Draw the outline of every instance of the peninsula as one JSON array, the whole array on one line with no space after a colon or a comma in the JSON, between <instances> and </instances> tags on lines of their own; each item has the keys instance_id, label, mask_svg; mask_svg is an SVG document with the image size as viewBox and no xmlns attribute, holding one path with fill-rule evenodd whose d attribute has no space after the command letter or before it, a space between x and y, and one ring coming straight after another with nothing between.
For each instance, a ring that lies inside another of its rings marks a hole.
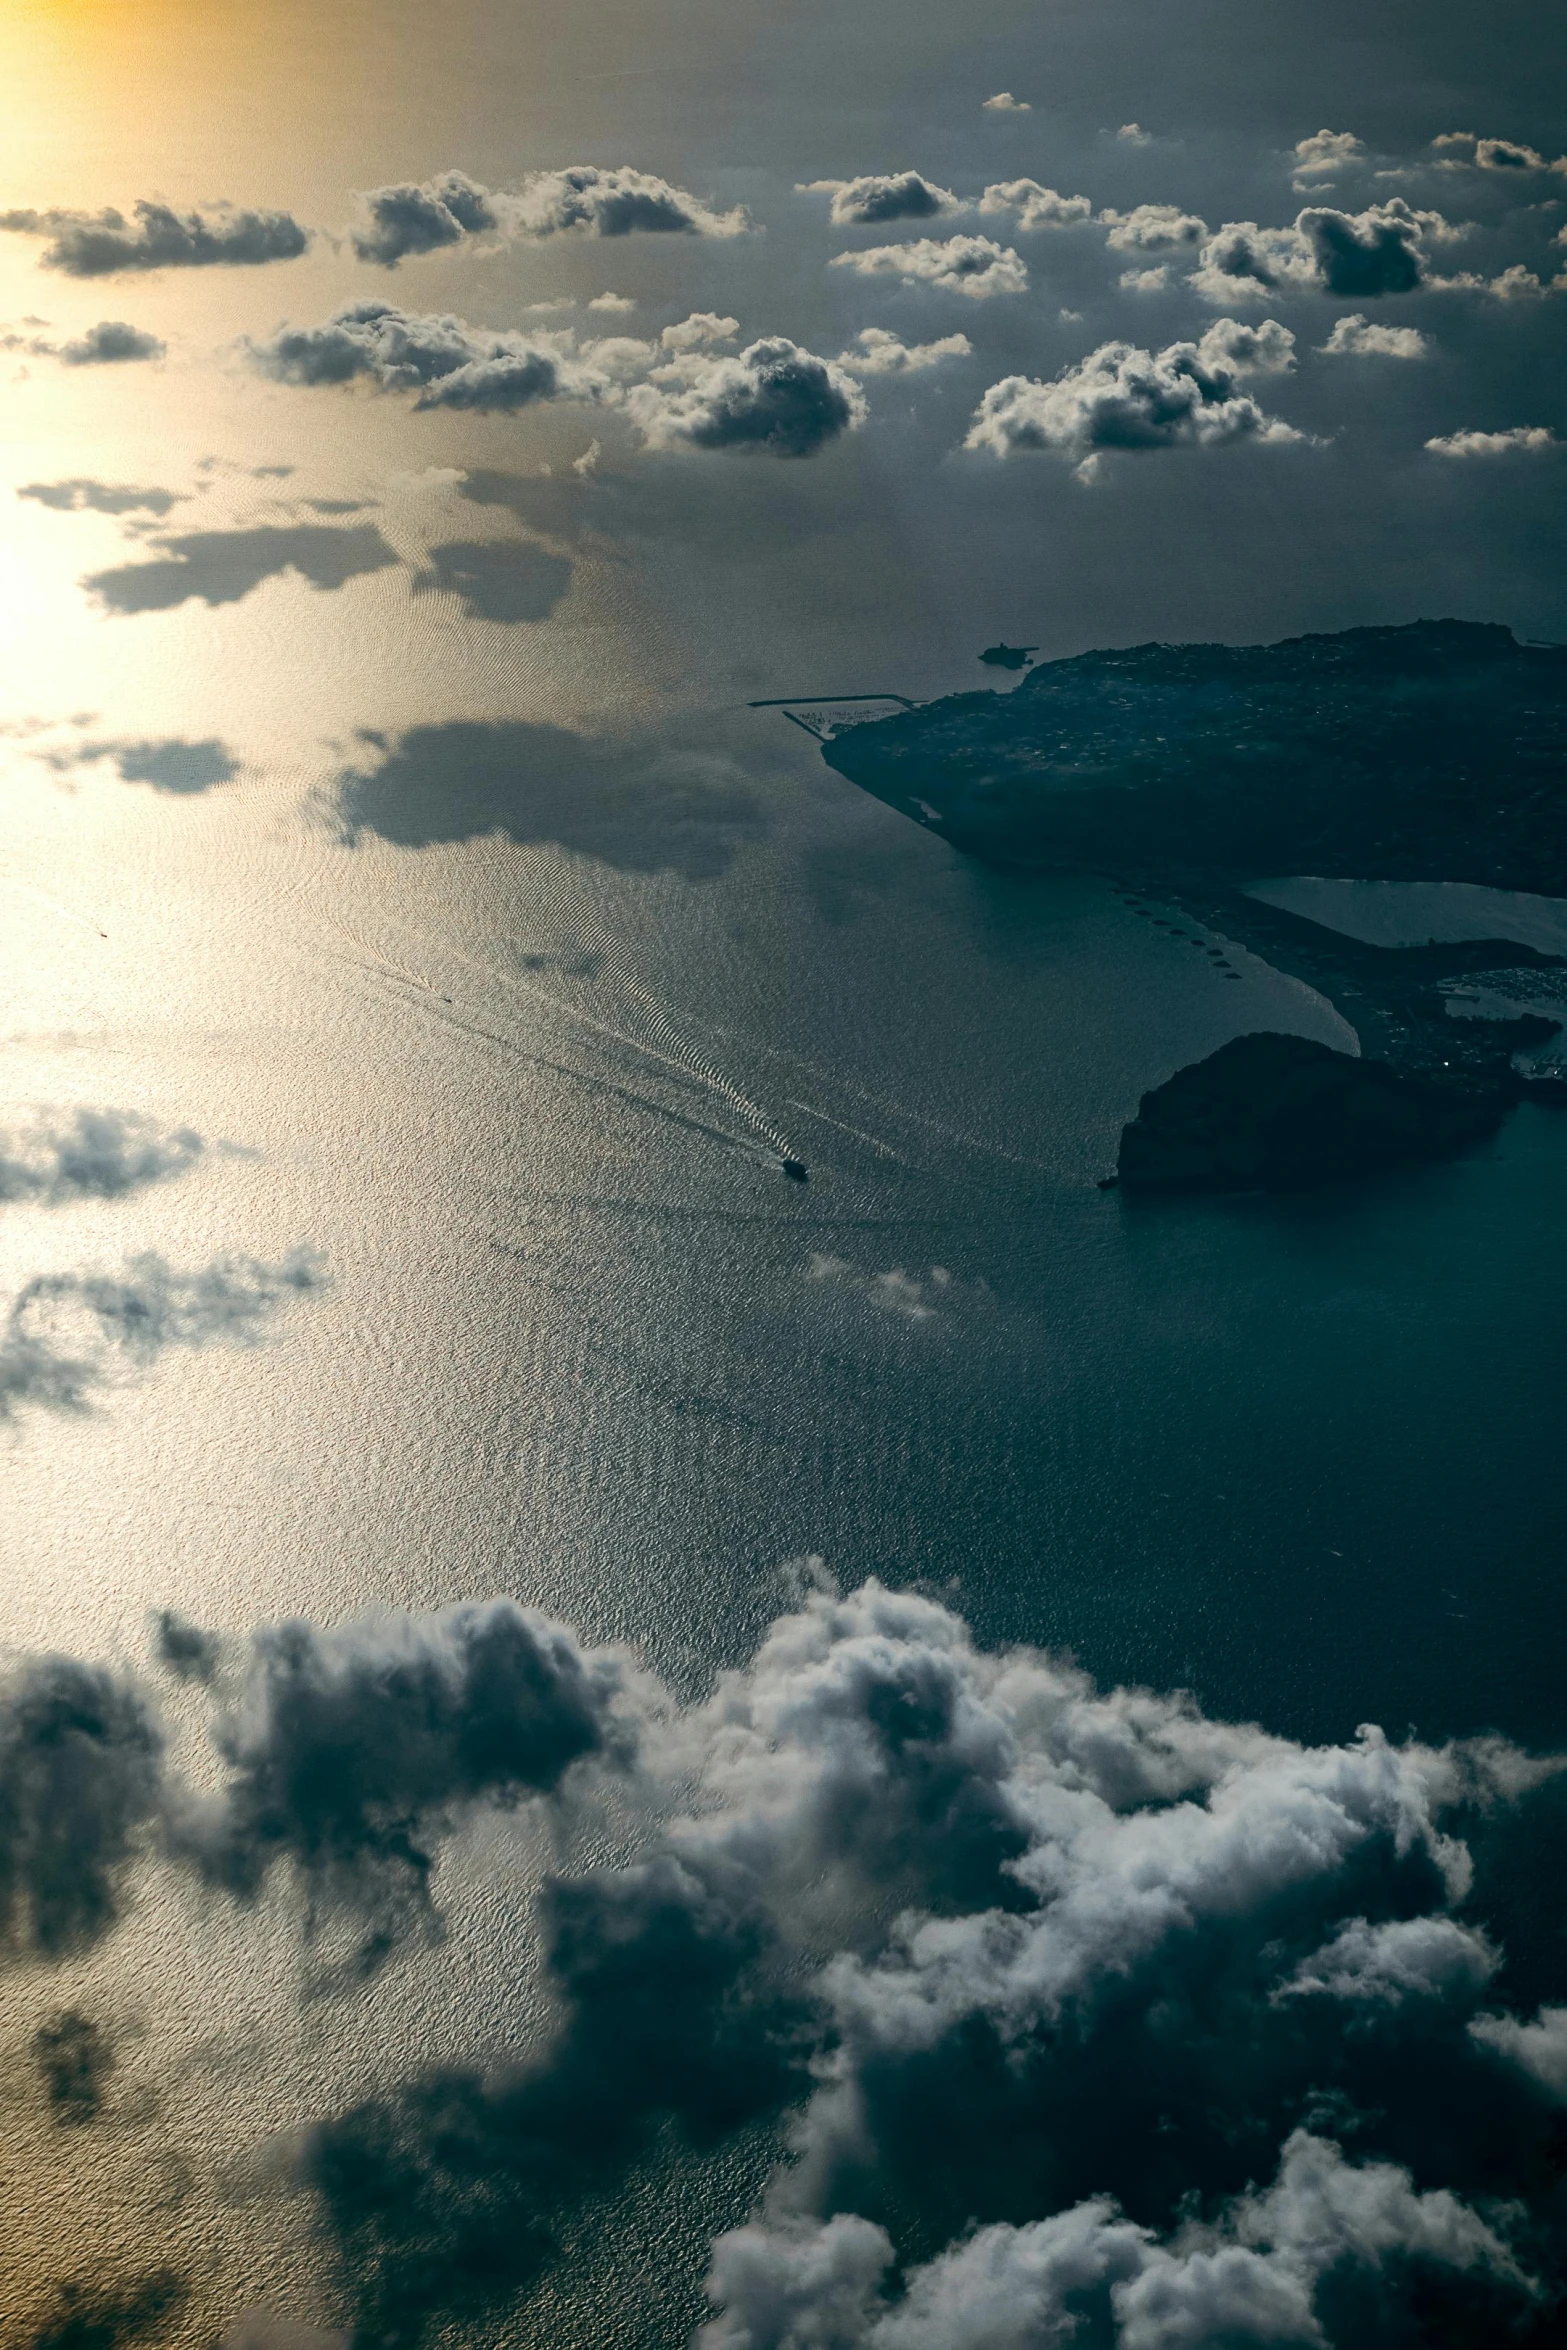
<instances>
[{"instance_id":1,"label":"peninsula","mask_svg":"<svg viewBox=\"0 0 1567 2350\"><path fill-rule=\"evenodd\" d=\"M1451 1018L1445 990L1461 979L1564 962L1500 939L1401 948L1369 946L1250 896L1248 883L1294 874L1367 880L1460 882L1567 896L1567 647L1521 644L1505 626L1443 620L1305 636L1269 646L1149 645L1038 663L1013 691L962 693L832 734L823 755L838 772L979 859L1015 871L1099 873L1301 978L1333 1003L1355 1029L1365 1056L1400 1079L1397 1154L1372 1110L1396 1097L1313 1070L1307 1092L1326 1129L1341 1112L1350 1120L1336 1144L1325 1129L1309 1150L1212 1148L1210 1188L1234 1183L1243 1160L1259 1183L1337 1179L1370 1161L1448 1149L1495 1125L1523 1092L1567 1100L1567 1082L1520 1076L1512 1056L1553 1031L1538 1015L1503 1021ZM1232 1060L1172 1108L1191 1113L1201 1091L1205 1132L1240 1119L1246 1088L1276 1082L1295 1101L1305 1072L1295 1055L1229 1049ZM1146 1159L1147 1127L1122 1162L1130 1185ZM1180 1188L1206 1187L1189 1153Z\"/></svg>"}]
</instances>

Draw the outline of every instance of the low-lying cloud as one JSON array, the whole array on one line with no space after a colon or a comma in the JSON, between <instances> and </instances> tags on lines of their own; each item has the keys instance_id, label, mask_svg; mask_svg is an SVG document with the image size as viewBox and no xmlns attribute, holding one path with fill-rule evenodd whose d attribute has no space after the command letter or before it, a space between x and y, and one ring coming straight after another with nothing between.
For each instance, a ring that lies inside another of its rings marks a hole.
<instances>
[{"instance_id":1,"label":"low-lying cloud","mask_svg":"<svg viewBox=\"0 0 1567 2350\"><path fill-rule=\"evenodd\" d=\"M558 1792L572 1767L592 1755L619 1767L634 1751L635 1727L618 1709L626 1676L621 1658L607 1650L585 1651L568 1629L506 1599L424 1615L385 1615L326 1632L298 1620L255 1635L236 1700L214 1732L229 1778L221 1796L177 1803L170 1830L175 1850L240 1898L255 1898L274 1863L291 1860L316 1906L350 1907L368 1923L362 1964L384 1954L415 1919L432 1917L429 1887L435 1845L480 1803L504 1809Z\"/></svg>"},{"instance_id":2,"label":"low-lying cloud","mask_svg":"<svg viewBox=\"0 0 1567 2350\"><path fill-rule=\"evenodd\" d=\"M237 1256L219 1258L194 1271L180 1271L152 1252L132 1258L121 1275L71 1272L36 1276L13 1298L0 1326L0 1421L29 1408L75 1413L86 1411L97 1391L128 1374L146 1372L168 1348L253 1343L286 1302L321 1292L329 1278L320 1252L302 1246L275 1263Z\"/></svg>"},{"instance_id":3,"label":"low-lying cloud","mask_svg":"<svg viewBox=\"0 0 1567 2350\"><path fill-rule=\"evenodd\" d=\"M45 1655L23 1659L0 1678L0 1945L55 1957L92 1942L118 1915L122 1879L159 1802L163 1740L151 1708L132 1682L69 1657Z\"/></svg>"},{"instance_id":4,"label":"low-lying cloud","mask_svg":"<svg viewBox=\"0 0 1567 2350\"><path fill-rule=\"evenodd\" d=\"M251 346L252 363L276 380L304 386L345 385L360 379L381 392L416 392L415 406L509 413L543 400L603 397L610 380L604 371L572 359L570 336L475 328L449 314L419 314L373 299L348 305L318 327L279 330L268 342Z\"/></svg>"},{"instance_id":5,"label":"low-lying cloud","mask_svg":"<svg viewBox=\"0 0 1567 2350\"><path fill-rule=\"evenodd\" d=\"M1518 426L1499 430L1466 429L1428 439L1425 444L1427 451L1442 458L1453 460L1491 459L1518 456L1540 456L1554 451L1565 445L1550 428L1542 426Z\"/></svg>"},{"instance_id":6,"label":"low-lying cloud","mask_svg":"<svg viewBox=\"0 0 1567 2350\"><path fill-rule=\"evenodd\" d=\"M134 205L132 222L112 207L95 214L76 211L16 209L0 214L0 230L48 238L40 265L75 278L209 266L250 266L297 258L306 251L311 233L284 210L256 211L225 206L182 214L159 202L141 201Z\"/></svg>"},{"instance_id":7,"label":"low-lying cloud","mask_svg":"<svg viewBox=\"0 0 1567 2350\"><path fill-rule=\"evenodd\" d=\"M1418 359L1427 355L1431 346L1419 329L1372 323L1359 313L1342 316L1336 320L1326 343L1318 347L1326 355Z\"/></svg>"},{"instance_id":8,"label":"low-lying cloud","mask_svg":"<svg viewBox=\"0 0 1567 2350\"><path fill-rule=\"evenodd\" d=\"M86 1199L113 1199L187 1172L203 1153L203 1139L190 1128L169 1129L133 1113L81 1108L60 1121L42 1117L29 1127L0 1134L0 1202L32 1201L54 1207Z\"/></svg>"}]
</instances>

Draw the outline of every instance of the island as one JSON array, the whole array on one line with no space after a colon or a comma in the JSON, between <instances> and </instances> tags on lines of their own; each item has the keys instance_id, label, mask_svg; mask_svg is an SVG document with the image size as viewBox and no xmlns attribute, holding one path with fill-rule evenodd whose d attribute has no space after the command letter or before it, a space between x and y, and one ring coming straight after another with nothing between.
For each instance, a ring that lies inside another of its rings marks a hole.
<instances>
[{"instance_id":1,"label":"island","mask_svg":"<svg viewBox=\"0 0 1567 2350\"><path fill-rule=\"evenodd\" d=\"M1507 890L1567 896L1567 647L1521 643L1506 626L1448 619L1303 636L1272 645L1152 644L1037 663L1013 691L961 693L832 733L822 754L839 773L977 858L1014 871L1095 873L1302 979L1336 1006L1358 1035L1363 1060L1316 1045L1304 1059L1291 1039L1241 1039L1147 1097L1124 1142L1120 1177L1127 1190L1340 1180L1361 1167L1452 1150L1492 1130L1525 1093L1567 1102L1567 1080L1520 1073L1513 1056L1555 1032L1555 1021L1452 1018L1447 996L1460 980L1562 965L1564 959L1498 939L1409 947L1370 946L1252 896L1248 884L1292 874L1363 880L1471 882ZM1149 1182L1147 1168L1178 1163L1173 1137L1199 1115L1210 1138L1181 1181ZM1294 1102L1325 1122L1319 1150L1289 1141Z\"/></svg>"}]
</instances>

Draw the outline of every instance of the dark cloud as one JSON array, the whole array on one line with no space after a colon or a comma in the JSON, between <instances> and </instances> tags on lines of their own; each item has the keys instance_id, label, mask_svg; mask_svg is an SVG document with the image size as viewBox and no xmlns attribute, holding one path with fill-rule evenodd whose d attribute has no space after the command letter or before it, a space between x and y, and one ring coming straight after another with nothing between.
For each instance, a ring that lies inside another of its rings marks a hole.
<instances>
[{"instance_id":1,"label":"dark cloud","mask_svg":"<svg viewBox=\"0 0 1567 2350\"><path fill-rule=\"evenodd\" d=\"M115 2062L113 2049L99 2026L79 2011L67 2010L47 2020L33 2035L33 2054L55 2121L65 2126L80 2127L94 2121L100 2109L107 2080Z\"/></svg>"},{"instance_id":2,"label":"dark cloud","mask_svg":"<svg viewBox=\"0 0 1567 2350\"><path fill-rule=\"evenodd\" d=\"M320 1291L328 1278L320 1253L302 1247L275 1264L239 1257L218 1259L194 1273L180 1272L150 1252L131 1260L122 1276L68 1273L36 1277L13 1299L0 1330L0 1421L28 1406L70 1412L86 1410L92 1391L125 1370L146 1370L167 1347L252 1342L284 1302Z\"/></svg>"},{"instance_id":3,"label":"dark cloud","mask_svg":"<svg viewBox=\"0 0 1567 2350\"><path fill-rule=\"evenodd\" d=\"M346 306L317 328L282 329L267 343L250 347L253 363L277 380L308 386L339 385L362 379L379 391L417 391L416 407L506 412L554 398L597 399L610 387L607 376L570 354L570 337L473 328L452 315L417 314L371 299Z\"/></svg>"},{"instance_id":4,"label":"dark cloud","mask_svg":"<svg viewBox=\"0 0 1567 2350\"><path fill-rule=\"evenodd\" d=\"M625 1761L629 1734L615 1713L623 1672L610 1651L584 1651L567 1629L506 1599L422 1616L389 1615L325 1632L298 1620L255 1635L239 1698L215 1735L230 1776L224 1795L213 1802L190 1801L171 1824L175 1843L208 1877L242 1897L254 1897L276 1859L291 1858L316 1903L347 1904L371 1921L364 1963L380 1955L415 1916L430 1914L428 1886L435 1844L479 1803L506 1807L557 1791L571 1766L592 1755Z\"/></svg>"},{"instance_id":5,"label":"dark cloud","mask_svg":"<svg viewBox=\"0 0 1567 2350\"><path fill-rule=\"evenodd\" d=\"M836 226L877 224L904 219L929 219L961 209L953 192L929 180L914 170L899 173L863 175L849 180L821 180L799 184L800 193L825 193L831 195L830 218Z\"/></svg>"},{"instance_id":6,"label":"dark cloud","mask_svg":"<svg viewBox=\"0 0 1567 2350\"><path fill-rule=\"evenodd\" d=\"M424 183L400 183L360 193L362 225L353 232L353 247L360 259L391 268L407 257L458 247L480 236L537 239L560 233L613 237L644 233L731 237L748 226L743 209L719 214L682 188L631 167L575 166L528 175L517 191L490 190L457 171L447 171Z\"/></svg>"},{"instance_id":7,"label":"dark cloud","mask_svg":"<svg viewBox=\"0 0 1567 2350\"><path fill-rule=\"evenodd\" d=\"M508 624L542 620L549 616L566 592L573 568L569 559L528 541L449 542L429 548L429 568L414 574L413 593L440 592L456 594L468 615Z\"/></svg>"},{"instance_id":8,"label":"dark cloud","mask_svg":"<svg viewBox=\"0 0 1567 2350\"><path fill-rule=\"evenodd\" d=\"M20 1661L0 1681L0 1940L11 1947L54 1957L89 1943L112 1924L118 1912L120 1879L160 1798L162 1737L145 1699L133 1685L98 1667L61 1656L35 1656Z\"/></svg>"},{"instance_id":9,"label":"dark cloud","mask_svg":"<svg viewBox=\"0 0 1567 2350\"><path fill-rule=\"evenodd\" d=\"M209 1683L215 1675L221 1659L221 1643L218 1636L167 1608L156 1610L153 1619L153 1639L158 1662L182 1680Z\"/></svg>"},{"instance_id":10,"label":"dark cloud","mask_svg":"<svg viewBox=\"0 0 1567 2350\"><path fill-rule=\"evenodd\" d=\"M1353 215L1328 207L1307 207L1288 228L1261 228L1254 222L1227 223L1204 242L1191 283L1214 303L1255 300L1293 292L1318 291L1359 300L1413 292L1432 281L1430 247L1457 234L1439 212L1412 209L1402 197L1393 197Z\"/></svg>"},{"instance_id":11,"label":"dark cloud","mask_svg":"<svg viewBox=\"0 0 1567 2350\"><path fill-rule=\"evenodd\" d=\"M1080 477L1091 478L1103 453L1297 440L1301 437L1241 388L1247 374L1285 372L1293 363L1293 336L1274 320L1253 329L1229 318L1216 322L1198 342L1177 343L1155 353L1122 341L1104 344L1050 382L1013 375L987 389L964 445L1002 457L1030 451L1050 451L1076 461Z\"/></svg>"},{"instance_id":12,"label":"dark cloud","mask_svg":"<svg viewBox=\"0 0 1567 2350\"><path fill-rule=\"evenodd\" d=\"M288 212L241 210L226 206L181 215L162 203L141 201L134 205L134 224L113 207L94 214L63 210L13 210L0 215L0 230L48 237L42 266L82 279L172 267L245 266L295 258L305 252L310 235Z\"/></svg>"},{"instance_id":13,"label":"dark cloud","mask_svg":"<svg viewBox=\"0 0 1567 2350\"><path fill-rule=\"evenodd\" d=\"M823 359L783 337L753 343L736 357L682 357L656 370L650 382L632 387L626 406L646 439L652 446L754 451L795 458L813 455L828 442L862 423L867 410L858 384L833 361Z\"/></svg>"},{"instance_id":14,"label":"dark cloud","mask_svg":"<svg viewBox=\"0 0 1567 2350\"><path fill-rule=\"evenodd\" d=\"M495 230L500 225L488 192L458 171L449 171L424 184L400 183L361 193L360 200L366 223L352 234L353 249L360 259L391 268L408 255L424 254L461 243L465 237Z\"/></svg>"},{"instance_id":15,"label":"dark cloud","mask_svg":"<svg viewBox=\"0 0 1567 2350\"><path fill-rule=\"evenodd\" d=\"M54 1206L90 1198L111 1199L187 1171L203 1152L202 1138L189 1128L167 1129L149 1119L125 1112L78 1109L69 1119L57 1125L41 1120L29 1128L0 1134L0 1201L31 1200Z\"/></svg>"},{"instance_id":16,"label":"dark cloud","mask_svg":"<svg viewBox=\"0 0 1567 2350\"><path fill-rule=\"evenodd\" d=\"M297 524L164 535L150 541L163 559L116 567L88 576L81 584L110 614L125 615L172 609L193 598L214 606L238 602L269 578L295 572L320 591L338 590L351 579L396 565L399 559L375 526L352 528Z\"/></svg>"},{"instance_id":17,"label":"dark cloud","mask_svg":"<svg viewBox=\"0 0 1567 2350\"><path fill-rule=\"evenodd\" d=\"M82 335L60 346L58 355L68 365L81 366L152 360L164 356L167 347L159 338L124 321L106 320L95 324Z\"/></svg>"},{"instance_id":18,"label":"dark cloud","mask_svg":"<svg viewBox=\"0 0 1567 2350\"><path fill-rule=\"evenodd\" d=\"M36 482L19 487L16 494L59 511L92 511L115 515L133 512L147 512L165 516L176 503L182 502L182 494L155 487L107 483L84 477L78 477L51 483Z\"/></svg>"},{"instance_id":19,"label":"dark cloud","mask_svg":"<svg viewBox=\"0 0 1567 2350\"><path fill-rule=\"evenodd\" d=\"M1027 1649L986 1654L948 1609L871 1584L843 1598L820 1582L706 1702L648 1739L648 1784L681 1790L644 1857L548 1883L540 1922L559 2024L537 2052L495 2072L444 2071L338 2118L314 2134L305 2165L338 2239L366 2345L414 2341L429 2326L476 2319L532 2281L584 2195L603 2191L660 2131L703 2145L795 2107L762 2218L714 2247L712 2350L984 2350L1069 2337L1145 2350L1261 2340L1378 2350L1393 2342L1490 2340L1546 2311L1559 2281L1567 2208L1551 2102L1567 2093L1567 2010L1531 2021L1498 2013L1499 1949L1465 1907L1474 1876L1469 1837L1552 1775L1497 1739L1435 1749L1373 1731L1318 1749L1207 1716L1187 1697L1097 1688L1072 1665ZM1458 2312L1451 2335L1420 2331L1433 2306Z\"/></svg>"},{"instance_id":20,"label":"dark cloud","mask_svg":"<svg viewBox=\"0 0 1567 2350\"><path fill-rule=\"evenodd\" d=\"M761 821L754 798L729 764L694 754L682 760L598 743L555 728L518 721L460 721L411 729L369 769L344 771L336 781L336 810L348 843L369 832L402 847L421 848L498 834L524 844L550 844L629 872L675 871L694 881L726 870L738 840L757 832Z\"/></svg>"}]
</instances>

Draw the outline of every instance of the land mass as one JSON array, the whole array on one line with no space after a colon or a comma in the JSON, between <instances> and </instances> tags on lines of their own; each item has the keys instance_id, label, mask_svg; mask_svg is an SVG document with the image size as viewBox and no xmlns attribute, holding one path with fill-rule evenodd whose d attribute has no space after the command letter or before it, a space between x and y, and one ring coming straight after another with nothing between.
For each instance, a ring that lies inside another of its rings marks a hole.
<instances>
[{"instance_id":1,"label":"land mass","mask_svg":"<svg viewBox=\"0 0 1567 2350\"><path fill-rule=\"evenodd\" d=\"M1506 627L1443 620L1301 637L1270 646L1150 645L1039 663L1013 692L959 694L833 735L823 755L843 775L982 861L1014 871L1100 873L1303 979L1336 1006L1389 1079L1414 1081L1402 1096L1412 1147L1395 1153L1370 1145L1370 1103L1394 1099L1335 1073L1316 1098L1327 1123L1343 1109L1341 1145L1318 1152L1272 1154L1253 1138L1261 1181L1339 1178L1357 1164L1448 1149L1494 1126L1523 1092L1567 1099L1567 1082L1519 1075L1513 1054L1553 1033L1555 1022L1451 1018L1445 991L1461 978L1562 966L1564 960L1499 939L1401 948L1366 945L1250 896L1247 884L1292 873L1366 880L1457 882L1567 896L1567 647L1521 644ZM1231 1124L1233 1149L1210 1151L1213 1184L1238 1179L1247 1092L1281 1083L1287 1096L1304 1069L1275 1055L1209 1065L1204 1115ZM1297 1176L1278 1173L1293 1154Z\"/></svg>"}]
</instances>

